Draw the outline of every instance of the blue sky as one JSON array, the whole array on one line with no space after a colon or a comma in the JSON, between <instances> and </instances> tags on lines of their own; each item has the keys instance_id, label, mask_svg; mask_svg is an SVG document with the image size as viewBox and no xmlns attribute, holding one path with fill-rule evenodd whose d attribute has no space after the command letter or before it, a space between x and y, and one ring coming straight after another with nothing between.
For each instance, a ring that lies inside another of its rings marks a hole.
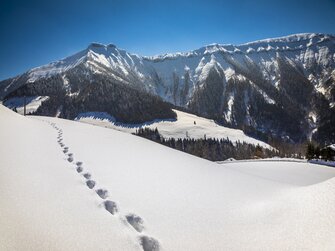
<instances>
[{"instance_id":1,"label":"blue sky","mask_svg":"<svg viewBox=\"0 0 335 251\"><path fill-rule=\"evenodd\" d=\"M39 66L68 56L87 47L90 42L113 43L119 47L141 55L154 55L168 52L187 51L212 43L227 43L238 44L264 38L281 36L296 33L311 32L335 34L335 0L304 0L251 1L239 0L228 1L208 0L179 1L139 0L59 0L55 1L47 0L1 0L0 5L0 79L11 77L21 73L33 67Z\"/></svg>"}]
</instances>

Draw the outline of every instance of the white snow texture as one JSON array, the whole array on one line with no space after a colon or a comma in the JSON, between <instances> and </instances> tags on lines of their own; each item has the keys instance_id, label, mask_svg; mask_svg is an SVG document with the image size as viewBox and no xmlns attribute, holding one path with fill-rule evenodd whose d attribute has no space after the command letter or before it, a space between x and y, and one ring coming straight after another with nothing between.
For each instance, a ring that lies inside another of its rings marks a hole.
<instances>
[{"instance_id":1,"label":"white snow texture","mask_svg":"<svg viewBox=\"0 0 335 251\"><path fill-rule=\"evenodd\" d=\"M307 163L283 160L238 162L233 160L222 165L171 149L139 137L114 130L77 122L45 117L23 117L0 105L0 170L1 176L0 199L0 250L190 250L334 250L335 242L335 178L335 168ZM87 179L95 181L95 185L91 190L86 184ZM99 190L108 192L102 196L97 194ZM82 172L77 172L78 167L82 167Z\"/></svg>"}]
</instances>

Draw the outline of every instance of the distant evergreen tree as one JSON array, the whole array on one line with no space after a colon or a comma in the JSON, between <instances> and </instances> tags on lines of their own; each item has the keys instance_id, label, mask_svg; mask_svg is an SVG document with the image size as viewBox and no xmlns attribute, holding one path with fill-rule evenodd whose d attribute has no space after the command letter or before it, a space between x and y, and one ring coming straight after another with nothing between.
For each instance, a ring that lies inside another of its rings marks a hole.
<instances>
[{"instance_id":1,"label":"distant evergreen tree","mask_svg":"<svg viewBox=\"0 0 335 251\"><path fill-rule=\"evenodd\" d=\"M258 143L255 150L255 156L257 156L259 158L263 158L263 153L262 149Z\"/></svg>"},{"instance_id":2,"label":"distant evergreen tree","mask_svg":"<svg viewBox=\"0 0 335 251\"><path fill-rule=\"evenodd\" d=\"M306 157L309 161L310 160L314 158L315 154L315 148L314 146L310 141L307 146Z\"/></svg>"},{"instance_id":3,"label":"distant evergreen tree","mask_svg":"<svg viewBox=\"0 0 335 251\"><path fill-rule=\"evenodd\" d=\"M316 146L314 152L314 157L315 159L319 159L321 154L321 151L319 146Z\"/></svg>"},{"instance_id":4,"label":"distant evergreen tree","mask_svg":"<svg viewBox=\"0 0 335 251\"><path fill-rule=\"evenodd\" d=\"M322 148L320 152L321 156L322 159L326 161L332 161L334 159L335 151L334 151L329 147L324 147L326 148Z\"/></svg>"}]
</instances>

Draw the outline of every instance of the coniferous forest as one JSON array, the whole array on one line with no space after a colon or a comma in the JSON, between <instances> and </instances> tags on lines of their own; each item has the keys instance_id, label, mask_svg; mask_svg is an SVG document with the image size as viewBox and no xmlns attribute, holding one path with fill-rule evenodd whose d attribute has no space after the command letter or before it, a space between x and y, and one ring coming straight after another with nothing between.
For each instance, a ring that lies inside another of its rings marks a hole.
<instances>
[{"instance_id":1,"label":"coniferous forest","mask_svg":"<svg viewBox=\"0 0 335 251\"><path fill-rule=\"evenodd\" d=\"M155 130L145 127L137 130L134 134L148 139L177 150L181 151L203 158L213 161L222 161L231 158L238 159L236 160L243 159L268 158L271 157L278 156L278 152L274 150L265 149L258 145L248 144L244 142L238 142L234 143L228 139L218 139L210 138L194 139L182 138L176 139L172 138L166 139L161 136L157 128Z\"/></svg>"}]
</instances>

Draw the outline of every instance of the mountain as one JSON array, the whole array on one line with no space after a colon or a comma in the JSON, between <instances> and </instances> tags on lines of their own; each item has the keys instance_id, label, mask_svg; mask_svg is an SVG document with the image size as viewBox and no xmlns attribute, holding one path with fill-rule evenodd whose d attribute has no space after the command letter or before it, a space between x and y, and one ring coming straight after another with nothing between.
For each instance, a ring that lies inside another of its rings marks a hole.
<instances>
[{"instance_id":1,"label":"mountain","mask_svg":"<svg viewBox=\"0 0 335 251\"><path fill-rule=\"evenodd\" d=\"M113 130L57 118L33 116L21 116L0 105L0 171L1 175L0 204L0 251L25 250L29 251L44 250L56 251L121 250L147 251L212 250L333 250L335 245L334 231L335 219L335 168L307 163L303 160L275 159L248 161L232 161L219 164L171 149L142 138Z\"/></svg>"},{"instance_id":2,"label":"mountain","mask_svg":"<svg viewBox=\"0 0 335 251\"><path fill-rule=\"evenodd\" d=\"M301 142L310 138L324 144L335 143L335 35L308 33L257 41L239 45L228 45L212 44L190 52L160 55L152 57L147 57L129 53L113 45L91 44L84 50L74 55L59 61L33 69L17 77L2 81L0 85L0 96L4 101L23 96L49 96L35 113L46 115L57 115L61 117L73 119L81 112L107 112L121 122L135 123L158 119L176 118L169 104L182 107L198 115L216 120L220 124L241 129L249 134L267 141L280 140L291 142Z\"/></svg>"}]
</instances>

